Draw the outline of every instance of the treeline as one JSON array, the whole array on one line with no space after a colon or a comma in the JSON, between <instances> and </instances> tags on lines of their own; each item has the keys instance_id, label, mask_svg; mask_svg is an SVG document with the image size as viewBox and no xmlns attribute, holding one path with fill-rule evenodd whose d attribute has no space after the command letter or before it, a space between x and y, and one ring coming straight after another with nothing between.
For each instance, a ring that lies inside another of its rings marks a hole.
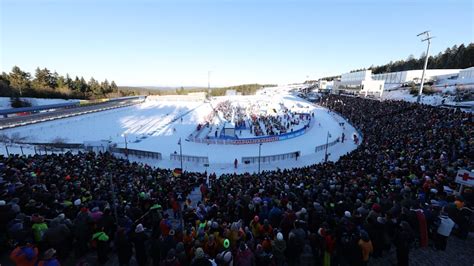
<instances>
[{"instance_id":1,"label":"treeline","mask_svg":"<svg viewBox=\"0 0 474 266\"><path fill-rule=\"evenodd\" d=\"M225 87L217 88L213 88L210 95L213 96L222 96L226 94L227 90L234 90L238 93L240 93L243 95L254 95L258 89L264 88L267 87L276 87L276 85L274 84L244 84L242 85Z\"/></svg>"},{"instance_id":2,"label":"treeline","mask_svg":"<svg viewBox=\"0 0 474 266\"><path fill-rule=\"evenodd\" d=\"M133 95L134 91L126 91L120 90L114 81L109 82L107 79L101 82L92 77L87 81L82 77L75 76L73 79L67 73L65 77L56 72L52 72L46 68L42 69L38 67L35 71L34 75L28 72L21 70L18 66L14 66L10 73L3 72L0 77L0 96L16 98L21 97L54 98L60 98L93 99L107 97L117 97Z\"/></svg>"},{"instance_id":3,"label":"treeline","mask_svg":"<svg viewBox=\"0 0 474 266\"><path fill-rule=\"evenodd\" d=\"M320 78L321 80L332 81L335 79L337 79L341 78L341 75L334 75L336 76L331 76Z\"/></svg>"},{"instance_id":4,"label":"treeline","mask_svg":"<svg viewBox=\"0 0 474 266\"><path fill-rule=\"evenodd\" d=\"M449 47L443 52L441 52L436 55L429 56L427 69L462 69L474 66L474 43L471 43L466 46L462 44L458 46L456 45L450 48ZM379 66L371 66L368 68L357 69L350 71L351 73L368 69L372 70L373 74L411 70L418 70L423 69L425 57L425 52L417 59L412 54L405 60L391 61L387 64ZM331 77L320 78L329 81L341 76L333 76Z\"/></svg>"},{"instance_id":5,"label":"treeline","mask_svg":"<svg viewBox=\"0 0 474 266\"><path fill-rule=\"evenodd\" d=\"M169 90L163 91L155 89L141 87L129 86L118 86L119 91L124 94L127 94L124 96L141 95L166 95L170 93L166 93L167 91L172 92L175 90ZM172 93L175 94L177 93Z\"/></svg>"},{"instance_id":6,"label":"treeline","mask_svg":"<svg viewBox=\"0 0 474 266\"><path fill-rule=\"evenodd\" d=\"M204 92L208 93L208 88L202 87L195 87L187 88L183 87L172 89L154 89L134 87L119 87L120 89L123 88L127 90L135 91L142 95L144 94L149 95L187 95L188 93L199 92ZM262 88L269 87L273 87L278 86L273 84L245 84L235 86L223 87L211 88L210 96L222 96L226 95L227 90L234 90L239 93L242 93L242 95L251 95L255 94L257 90Z\"/></svg>"},{"instance_id":7,"label":"treeline","mask_svg":"<svg viewBox=\"0 0 474 266\"><path fill-rule=\"evenodd\" d=\"M474 66L474 43L470 43L467 47L463 44L458 46L456 45L450 48L449 47L443 52L441 52L436 55L429 56L427 69L462 69ZM371 69L373 74L411 70L423 69L425 57L425 52L417 59L411 54L406 60L400 60L393 62L392 61L387 64L379 66L372 66L367 69Z\"/></svg>"},{"instance_id":8,"label":"treeline","mask_svg":"<svg viewBox=\"0 0 474 266\"><path fill-rule=\"evenodd\" d=\"M67 99L71 98L80 99L94 99L108 97L119 97L135 95L183 95L192 92L208 92L207 88L200 87L184 88L183 87L167 90L157 90L149 88L135 87L118 87L114 81L109 82L107 79L101 82L92 77L87 81L82 77L75 76L73 79L67 74L63 76L46 68L42 69L38 67L35 71L34 75L21 69L15 65L9 73L3 72L0 77L0 97L10 97L14 99L19 99L19 97L48 98L60 98ZM227 90L234 90L245 95L249 95L254 94L260 88L276 86L272 84L246 84L242 85L217 88L211 88L210 96L220 96L225 95Z\"/></svg>"}]
</instances>

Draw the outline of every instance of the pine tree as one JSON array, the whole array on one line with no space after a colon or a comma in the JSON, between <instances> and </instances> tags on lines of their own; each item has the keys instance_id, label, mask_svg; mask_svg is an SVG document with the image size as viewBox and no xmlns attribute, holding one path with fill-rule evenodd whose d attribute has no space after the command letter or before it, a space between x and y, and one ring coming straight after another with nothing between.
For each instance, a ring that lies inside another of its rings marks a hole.
<instances>
[{"instance_id":1,"label":"pine tree","mask_svg":"<svg viewBox=\"0 0 474 266\"><path fill-rule=\"evenodd\" d=\"M20 96L22 96L23 92L24 91L30 88L30 79L31 75L27 72L22 71L18 66L14 66L12 69L11 73L8 75L8 79L11 87L19 92Z\"/></svg>"},{"instance_id":2,"label":"pine tree","mask_svg":"<svg viewBox=\"0 0 474 266\"><path fill-rule=\"evenodd\" d=\"M111 84L111 89L113 93L117 93L118 91L118 87L115 82L116 81L112 81Z\"/></svg>"},{"instance_id":3,"label":"pine tree","mask_svg":"<svg viewBox=\"0 0 474 266\"><path fill-rule=\"evenodd\" d=\"M82 76L79 82L80 90L80 91L83 95L84 98L88 98L88 97L90 93L89 87L87 83L83 77Z\"/></svg>"}]
</instances>

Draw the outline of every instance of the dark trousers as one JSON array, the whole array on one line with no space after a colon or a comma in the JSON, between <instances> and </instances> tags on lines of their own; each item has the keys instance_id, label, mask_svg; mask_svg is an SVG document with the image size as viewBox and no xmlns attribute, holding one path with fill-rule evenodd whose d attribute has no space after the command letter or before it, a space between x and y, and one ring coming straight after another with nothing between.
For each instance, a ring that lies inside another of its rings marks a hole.
<instances>
[{"instance_id":1,"label":"dark trousers","mask_svg":"<svg viewBox=\"0 0 474 266\"><path fill-rule=\"evenodd\" d=\"M435 248L438 250L446 250L447 242L447 237L439 234L436 235L435 244Z\"/></svg>"},{"instance_id":2,"label":"dark trousers","mask_svg":"<svg viewBox=\"0 0 474 266\"><path fill-rule=\"evenodd\" d=\"M408 266L409 264L409 250L407 249L402 249L398 248L396 249L397 261L397 265L400 266Z\"/></svg>"}]
</instances>

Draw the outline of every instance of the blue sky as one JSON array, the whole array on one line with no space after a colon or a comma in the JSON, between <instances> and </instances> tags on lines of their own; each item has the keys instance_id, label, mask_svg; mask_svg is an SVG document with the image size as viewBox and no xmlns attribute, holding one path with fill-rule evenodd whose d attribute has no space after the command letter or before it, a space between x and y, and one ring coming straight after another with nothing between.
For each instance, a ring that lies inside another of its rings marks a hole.
<instances>
[{"instance_id":1,"label":"blue sky","mask_svg":"<svg viewBox=\"0 0 474 266\"><path fill-rule=\"evenodd\" d=\"M437 53L455 44L468 43L474 41L474 5L472 0L449 1L445 0L418 1L414 0L388 1L377 0L357 1L344 0L326 1L274 1L170 0L165 1L53 0L1 0L0 69L7 72L15 65L32 72L37 66L50 68L60 73L114 80L120 85L200 86L207 85L207 72L211 70L211 86L232 85L246 83L278 83L299 82L306 79L338 74L359 68L386 63L392 60L405 59L411 54L418 58L426 48L426 44L421 42L415 35L429 28L434 36L431 53Z\"/></svg>"}]
</instances>

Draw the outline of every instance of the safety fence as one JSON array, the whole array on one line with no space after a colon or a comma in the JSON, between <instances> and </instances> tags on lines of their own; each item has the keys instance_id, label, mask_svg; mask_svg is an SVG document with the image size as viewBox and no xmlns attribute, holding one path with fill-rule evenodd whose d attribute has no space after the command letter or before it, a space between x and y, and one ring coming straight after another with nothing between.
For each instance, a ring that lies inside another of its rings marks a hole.
<instances>
[{"instance_id":1,"label":"safety fence","mask_svg":"<svg viewBox=\"0 0 474 266\"><path fill-rule=\"evenodd\" d=\"M162 160L162 154L158 152L121 148L112 147L107 145L92 145L73 143L5 143L0 144L0 154L5 154L8 156L11 154L32 155L36 154L40 155L47 154L60 154L70 152L74 153L81 152L110 152L114 154L122 154L126 156L131 155L136 156L140 158L144 157L158 160Z\"/></svg>"},{"instance_id":2,"label":"safety fence","mask_svg":"<svg viewBox=\"0 0 474 266\"><path fill-rule=\"evenodd\" d=\"M182 158L183 162L189 162L203 164L209 164L209 160L208 157L202 156L183 155L182 154ZM170 154L170 160L175 161L181 161L181 156L178 154Z\"/></svg>"},{"instance_id":3,"label":"safety fence","mask_svg":"<svg viewBox=\"0 0 474 266\"><path fill-rule=\"evenodd\" d=\"M146 158L150 158L158 160L162 160L162 154L158 152L153 152L149 151L132 149L124 148L119 148L111 147L110 146L109 151L113 153L118 153L126 155L126 156L131 155L135 156L139 158L146 157Z\"/></svg>"},{"instance_id":4,"label":"safety fence","mask_svg":"<svg viewBox=\"0 0 474 266\"><path fill-rule=\"evenodd\" d=\"M329 144L325 144L317 146L316 145L315 152L318 152L326 149L326 145L327 147L331 147L335 145L340 142L340 140L338 137L337 139L333 141L328 143Z\"/></svg>"},{"instance_id":5,"label":"safety fence","mask_svg":"<svg viewBox=\"0 0 474 266\"><path fill-rule=\"evenodd\" d=\"M5 142L0 144L0 154L6 154L8 157L10 154L33 155L37 155L52 154L54 153L59 154L63 153L72 152L72 153L77 152L84 151L84 148L82 144L74 144L60 145L56 143L37 143L39 144L31 143L7 143Z\"/></svg>"},{"instance_id":6,"label":"safety fence","mask_svg":"<svg viewBox=\"0 0 474 266\"><path fill-rule=\"evenodd\" d=\"M301 155L301 151L296 151L294 152L281 154L264 156L244 157L242 157L242 163L247 164L254 164L259 162L260 160L260 163L269 163L277 161L292 159L298 160L296 159Z\"/></svg>"}]
</instances>

